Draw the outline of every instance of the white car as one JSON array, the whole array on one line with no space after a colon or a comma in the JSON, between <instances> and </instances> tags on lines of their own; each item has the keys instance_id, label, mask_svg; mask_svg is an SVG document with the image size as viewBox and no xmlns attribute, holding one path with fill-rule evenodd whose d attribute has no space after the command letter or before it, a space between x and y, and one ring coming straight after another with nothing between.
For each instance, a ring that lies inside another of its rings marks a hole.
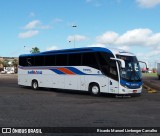
<instances>
[{"instance_id":1,"label":"white car","mask_svg":"<svg viewBox=\"0 0 160 136\"><path fill-rule=\"evenodd\" d=\"M1 74L6 74L6 71L1 71Z\"/></svg>"},{"instance_id":2,"label":"white car","mask_svg":"<svg viewBox=\"0 0 160 136\"><path fill-rule=\"evenodd\" d=\"M148 70L148 73L152 73L152 70Z\"/></svg>"}]
</instances>

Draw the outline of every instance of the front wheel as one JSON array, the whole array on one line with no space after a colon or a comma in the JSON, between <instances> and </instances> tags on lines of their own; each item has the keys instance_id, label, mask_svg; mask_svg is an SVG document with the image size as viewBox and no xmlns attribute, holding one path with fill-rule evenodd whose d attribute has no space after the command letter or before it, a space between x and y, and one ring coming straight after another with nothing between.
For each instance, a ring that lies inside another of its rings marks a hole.
<instances>
[{"instance_id":1,"label":"front wheel","mask_svg":"<svg viewBox=\"0 0 160 136\"><path fill-rule=\"evenodd\" d=\"M92 95L99 96L100 92L100 89L98 84L94 83L90 85L89 90Z\"/></svg>"},{"instance_id":2,"label":"front wheel","mask_svg":"<svg viewBox=\"0 0 160 136\"><path fill-rule=\"evenodd\" d=\"M32 87L34 90L38 90L39 86L38 88L38 83L35 79L33 82L32 80Z\"/></svg>"}]
</instances>

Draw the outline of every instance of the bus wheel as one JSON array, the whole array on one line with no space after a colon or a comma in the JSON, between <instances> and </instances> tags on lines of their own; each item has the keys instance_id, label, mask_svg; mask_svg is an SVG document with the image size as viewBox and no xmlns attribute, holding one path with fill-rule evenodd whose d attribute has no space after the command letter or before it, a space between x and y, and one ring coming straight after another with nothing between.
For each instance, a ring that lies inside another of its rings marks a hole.
<instances>
[{"instance_id":1,"label":"bus wheel","mask_svg":"<svg viewBox=\"0 0 160 136\"><path fill-rule=\"evenodd\" d=\"M97 83L93 83L89 86L89 90L91 94L92 95L99 96L100 92L100 89L98 84Z\"/></svg>"},{"instance_id":2,"label":"bus wheel","mask_svg":"<svg viewBox=\"0 0 160 136\"><path fill-rule=\"evenodd\" d=\"M34 90L38 90L38 82L35 80L33 80L32 83L32 87Z\"/></svg>"}]
</instances>

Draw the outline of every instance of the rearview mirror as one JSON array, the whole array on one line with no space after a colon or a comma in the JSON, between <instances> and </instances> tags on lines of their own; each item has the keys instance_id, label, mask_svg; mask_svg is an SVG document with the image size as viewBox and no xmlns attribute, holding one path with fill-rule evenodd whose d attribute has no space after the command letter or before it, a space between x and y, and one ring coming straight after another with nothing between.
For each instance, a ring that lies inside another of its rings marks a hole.
<instances>
[{"instance_id":1,"label":"rearview mirror","mask_svg":"<svg viewBox=\"0 0 160 136\"><path fill-rule=\"evenodd\" d=\"M111 60L115 60L120 62L121 64L121 68L125 68L125 61L121 59L114 58L110 58Z\"/></svg>"},{"instance_id":2,"label":"rearview mirror","mask_svg":"<svg viewBox=\"0 0 160 136\"><path fill-rule=\"evenodd\" d=\"M147 63L143 61L139 61L137 62L144 63L146 66L146 70L150 69L149 68Z\"/></svg>"}]
</instances>

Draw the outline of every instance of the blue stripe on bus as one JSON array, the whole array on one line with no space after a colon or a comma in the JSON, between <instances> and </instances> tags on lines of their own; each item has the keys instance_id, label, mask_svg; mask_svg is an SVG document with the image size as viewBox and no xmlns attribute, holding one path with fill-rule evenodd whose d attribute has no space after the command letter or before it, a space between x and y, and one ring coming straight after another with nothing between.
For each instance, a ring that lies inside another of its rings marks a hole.
<instances>
[{"instance_id":1,"label":"blue stripe on bus","mask_svg":"<svg viewBox=\"0 0 160 136\"><path fill-rule=\"evenodd\" d=\"M18 68L26 70L50 70L56 73L57 74L62 74L60 75L64 74L62 75L67 74L57 69L60 68L65 68L78 75L103 75L98 73L96 74L87 74L83 72L76 68L72 67L47 67L49 66L45 67L47 66L43 67L44 66L38 67L27 67L19 66Z\"/></svg>"},{"instance_id":2,"label":"blue stripe on bus","mask_svg":"<svg viewBox=\"0 0 160 136\"><path fill-rule=\"evenodd\" d=\"M61 71L57 69L49 69L52 71L58 74L66 74Z\"/></svg>"}]
</instances>

